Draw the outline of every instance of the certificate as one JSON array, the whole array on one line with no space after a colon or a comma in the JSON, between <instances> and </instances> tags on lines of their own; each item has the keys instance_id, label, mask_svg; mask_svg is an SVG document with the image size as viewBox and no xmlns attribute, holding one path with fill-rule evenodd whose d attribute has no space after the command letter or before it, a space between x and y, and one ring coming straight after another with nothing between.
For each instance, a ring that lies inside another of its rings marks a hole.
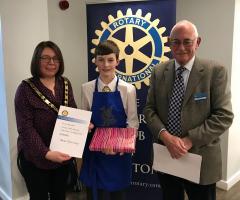
<instances>
[{"instance_id":1,"label":"certificate","mask_svg":"<svg viewBox=\"0 0 240 200\"><path fill-rule=\"evenodd\" d=\"M83 110L72 108L64 106L60 106L52 137L50 146L50 150L65 153L73 157L81 158L83 153L84 148L88 132L88 128L90 121L92 112Z\"/></svg>"},{"instance_id":2,"label":"certificate","mask_svg":"<svg viewBox=\"0 0 240 200\"><path fill-rule=\"evenodd\" d=\"M178 159L173 159L165 146L155 143L153 144L154 154L153 169L157 171L163 172L172 175L183 178L196 183L199 183L200 179L200 174L202 158L200 155L195 154L191 153L187 153L187 154Z\"/></svg>"}]
</instances>

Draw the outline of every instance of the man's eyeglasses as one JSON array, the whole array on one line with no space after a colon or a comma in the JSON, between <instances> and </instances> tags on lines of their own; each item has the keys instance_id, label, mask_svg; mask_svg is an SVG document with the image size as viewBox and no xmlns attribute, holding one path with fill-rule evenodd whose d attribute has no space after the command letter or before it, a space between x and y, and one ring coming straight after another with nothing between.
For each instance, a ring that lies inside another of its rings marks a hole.
<instances>
[{"instance_id":1,"label":"man's eyeglasses","mask_svg":"<svg viewBox=\"0 0 240 200\"><path fill-rule=\"evenodd\" d=\"M60 63L60 60L56 57L45 56L41 56L40 58L42 62L46 63L50 63L51 61L51 60L56 64Z\"/></svg>"},{"instance_id":2,"label":"man's eyeglasses","mask_svg":"<svg viewBox=\"0 0 240 200\"><path fill-rule=\"evenodd\" d=\"M196 39L196 38L192 40L190 39L185 39L182 41L177 39L173 39L171 40L170 38L170 45L174 47L179 47L182 43L183 45L183 46L187 47L191 47Z\"/></svg>"}]
</instances>

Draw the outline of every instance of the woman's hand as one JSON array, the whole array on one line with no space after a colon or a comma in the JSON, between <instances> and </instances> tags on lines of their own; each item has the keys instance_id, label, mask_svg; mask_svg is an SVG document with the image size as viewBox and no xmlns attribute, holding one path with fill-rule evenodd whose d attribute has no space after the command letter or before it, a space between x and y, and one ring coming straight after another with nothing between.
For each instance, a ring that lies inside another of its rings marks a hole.
<instances>
[{"instance_id":1,"label":"woman's hand","mask_svg":"<svg viewBox=\"0 0 240 200\"><path fill-rule=\"evenodd\" d=\"M71 157L67 154L62 153L57 151L50 151L52 150L48 151L46 155L45 156L46 159L52 161L52 162L63 163L65 161L67 161L71 159Z\"/></svg>"}]
</instances>

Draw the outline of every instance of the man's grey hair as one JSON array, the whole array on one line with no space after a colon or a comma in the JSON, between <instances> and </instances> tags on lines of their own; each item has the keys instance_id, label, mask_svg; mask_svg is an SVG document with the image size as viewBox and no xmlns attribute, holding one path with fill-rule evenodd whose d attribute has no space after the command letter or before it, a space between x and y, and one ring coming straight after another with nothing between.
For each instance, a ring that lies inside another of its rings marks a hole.
<instances>
[{"instance_id":1,"label":"man's grey hair","mask_svg":"<svg viewBox=\"0 0 240 200\"><path fill-rule=\"evenodd\" d=\"M187 20L182 20L178 22L173 26L173 27L170 33L170 36L171 38L176 28L183 25L186 26L186 25L192 27L194 31L194 34L197 39L198 35L199 37L198 32L196 25L191 22Z\"/></svg>"}]
</instances>

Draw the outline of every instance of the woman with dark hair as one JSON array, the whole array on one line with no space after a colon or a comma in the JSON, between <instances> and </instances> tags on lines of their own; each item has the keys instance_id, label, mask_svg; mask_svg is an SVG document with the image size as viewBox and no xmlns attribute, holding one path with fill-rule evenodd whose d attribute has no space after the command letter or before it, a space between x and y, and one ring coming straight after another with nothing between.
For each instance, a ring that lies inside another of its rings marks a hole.
<instances>
[{"instance_id":1,"label":"woman with dark hair","mask_svg":"<svg viewBox=\"0 0 240 200\"><path fill-rule=\"evenodd\" d=\"M64 63L62 54L58 46L54 43L50 41L43 41L37 45L33 54L31 65L31 71L32 77L22 81L16 92L15 99L15 109L18 133L18 167L25 180L28 191L30 195L30 200L65 200L65 195L67 178L71 157L63 153L55 151L51 151L49 148L54 127L60 105L63 105L71 107L76 107L76 106L71 85L68 79L62 76L64 69Z\"/></svg>"}]
</instances>

